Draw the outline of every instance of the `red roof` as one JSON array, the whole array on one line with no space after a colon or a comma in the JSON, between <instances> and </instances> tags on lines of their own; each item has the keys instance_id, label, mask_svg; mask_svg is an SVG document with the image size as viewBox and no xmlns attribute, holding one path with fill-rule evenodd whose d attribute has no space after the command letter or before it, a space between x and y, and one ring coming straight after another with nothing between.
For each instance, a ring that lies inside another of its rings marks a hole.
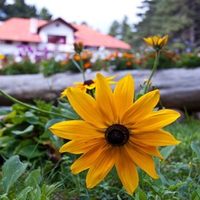
<instances>
[{"instance_id":1,"label":"red roof","mask_svg":"<svg viewBox=\"0 0 200 200\"><path fill-rule=\"evenodd\" d=\"M12 18L8 20L7 20L0 25L0 40L8 40L15 41L32 42L42 42L40 37L38 34L34 34L30 33L30 19L18 18ZM47 23L47 21L42 20L38 20L38 27L43 25Z\"/></svg>"},{"instance_id":2,"label":"red roof","mask_svg":"<svg viewBox=\"0 0 200 200\"><path fill-rule=\"evenodd\" d=\"M67 25L71 27L75 31L75 42L79 42L79 41L83 42L84 46L98 47L103 46L106 48L121 49L125 49L127 50L131 48L130 45L111 36L103 34L98 31L91 28L86 25L82 24L82 25L73 24L73 25L66 22L66 24ZM21 42L34 42L38 43L42 42L42 41L38 33L34 34L30 32L30 19L20 18L12 18L8 20L7 20L0 25L0 40L20 41ZM38 20L37 21L37 26L38 30L47 25L53 22L52 21ZM60 20L64 23L65 21L60 18L59 18L55 20Z\"/></svg>"},{"instance_id":3,"label":"red roof","mask_svg":"<svg viewBox=\"0 0 200 200\"><path fill-rule=\"evenodd\" d=\"M86 25L85 24L79 25L74 24L73 26L79 30L76 32L75 33L75 41L78 42L80 41L83 42L84 46L103 46L107 48L122 49L131 49L131 46L128 44L113 37L112 36L103 34L98 31L93 29Z\"/></svg>"}]
</instances>

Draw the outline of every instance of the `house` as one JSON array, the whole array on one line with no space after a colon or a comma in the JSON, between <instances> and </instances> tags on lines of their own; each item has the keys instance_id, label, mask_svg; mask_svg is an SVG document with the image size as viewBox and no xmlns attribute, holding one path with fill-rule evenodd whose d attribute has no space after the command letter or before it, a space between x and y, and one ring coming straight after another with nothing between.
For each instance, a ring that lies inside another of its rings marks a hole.
<instances>
[{"instance_id":1,"label":"house","mask_svg":"<svg viewBox=\"0 0 200 200\"><path fill-rule=\"evenodd\" d=\"M56 54L61 55L74 52L74 42L83 42L84 48L89 50L93 52L99 52L106 51L110 53L117 50L129 50L131 49L130 45L111 36L103 34L96 30L95 30L84 24L80 25L75 24L71 24L60 18L55 19L50 21L40 20L33 18L29 19L21 18L12 18L5 21L0 24L0 54L8 55L12 54L16 56L24 54L31 56L40 56Z\"/></svg>"}]
</instances>

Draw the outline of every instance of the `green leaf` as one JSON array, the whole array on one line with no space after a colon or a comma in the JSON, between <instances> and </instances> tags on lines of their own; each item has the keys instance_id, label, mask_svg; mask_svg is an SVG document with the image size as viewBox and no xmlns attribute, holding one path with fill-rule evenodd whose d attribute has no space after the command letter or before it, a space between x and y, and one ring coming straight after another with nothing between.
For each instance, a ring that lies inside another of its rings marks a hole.
<instances>
[{"instance_id":1,"label":"green leaf","mask_svg":"<svg viewBox=\"0 0 200 200\"><path fill-rule=\"evenodd\" d=\"M26 179L24 183L25 183L25 186L31 186L35 187L36 185L40 184L40 183L42 179L40 172L40 171L41 170L37 169L33 171L32 171Z\"/></svg>"},{"instance_id":2,"label":"green leaf","mask_svg":"<svg viewBox=\"0 0 200 200\"><path fill-rule=\"evenodd\" d=\"M20 124L26 120L25 116L23 115L17 115L12 118L12 123L15 124Z\"/></svg>"},{"instance_id":3,"label":"green leaf","mask_svg":"<svg viewBox=\"0 0 200 200\"><path fill-rule=\"evenodd\" d=\"M0 137L0 147L4 147L3 148L7 146L9 142L13 140L13 137L7 136L2 136L4 137Z\"/></svg>"},{"instance_id":4,"label":"green leaf","mask_svg":"<svg viewBox=\"0 0 200 200\"><path fill-rule=\"evenodd\" d=\"M61 110L61 114L65 116L70 119L80 119L79 115L76 113L72 107L67 99L61 98L62 99L58 99L58 105Z\"/></svg>"},{"instance_id":5,"label":"green leaf","mask_svg":"<svg viewBox=\"0 0 200 200\"><path fill-rule=\"evenodd\" d=\"M175 146L169 146L165 147L160 151L162 156L165 158L163 159L167 159L172 152L174 150Z\"/></svg>"},{"instance_id":6,"label":"green leaf","mask_svg":"<svg viewBox=\"0 0 200 200\"><path fill-rule=\"evenodd\" d=\"M40 185L36 185L36 188L33 190L32 190L30 194L31 198L29 199L34 200L41 200L41 190L39 186Z\"/></svg>"},{"instance_id":7,"label":"green leaf","mask_svg":"<svg viewBox=\"0 0 200 200\"><path fill-rule=\"evenodd\" d=\"M196 142L192 141L191 143L191 147L194 152L195 152L198 157L199 160L200 158L200 148L197 144Z\"/></svg>"},{"instance_id":8,"label":"green leaf","mask_svg":"<svg viewBox=\"0 0 200 200\"><path fill-rule=\"evenodd\" d=\"M50 196L56 189L62 185L63 184L57 183L50 185L43 184L42 187L41 192L42 190L42 195L44 195L46 197L50 197Z\"/></svg>"},{"instance_id":9,"label":"green leaf","mask_svg":"<svg viewBox=\"0 0 200 200\"><path fill-rule=\"evenodd\" d=\"M53 119L51 120L47 123L45 127L45 131L44 134L42 134L40 138L42 139L46 138L51 140L54 145L59 149L63 144L61 139L58 137L52 134L50 130L49 129L52 125L56 123L61 122L61 119Z\"/></svg>"},{"instance_id":10,"label":"green leaf","mask_svg":"<svg viewBox=\"0 0 200 200\"><path fill-rule=\"evenodd\" d=\"M7 115L6 116L4 119L4 122L6 122L16 116L16 111L14 110Z\"/></svg>"},{"instance_id":11,"label":"green leaf","mask_svg":"<svg viewBox=\"0 0 200 200\"><path fill-rule=\"evenodd\" d=\"M9 190L12 186L25 171L27 165L22 163L19 159L19 156L17 155L9 158L4 164L2 168L2 173L3 177L2 182L3 182L4 190L7 194Z\"/></svg>"},{"instance_id":12,"label":"green leaf","mask_svg":"<svg viewBox=\"0 0 200 200\"><path fill-rule=\"evenodd\" d=\"M172 191L173 191L179 187L185 185L185 182L179 182L174 185L171 185L167 188Z\"/></svg>"},{"instance_id":13,"label":"green leaf","mask_svg":"<svg viewBox=\"0 0 200 200\"><path fill-rule=\"evenodd\" d=\"M30 187L25 187L27 188L24 188L21 192L17 194L17 196L16 200L27 200L28 193L29 194L32 190L34 188Z\"/></svg>"},{"instance_id":14,"label":"green leaf","mask_svg":"<svg viewBox=\"0 0 200 200\"><path fill-rule=\"evenodd\" d=\"M25 157L30 159L33 158L39 157L44 155L46 153L43 151L39 151L36 144L33 144L31 140L26 140L22 141L16 149L17 154L18 154Z\"/></svg>"},{"instance_id":15,"label":"green leaf","mask_svg":"<svg viewBox=\"0 0 200 200\"><path fill-rule=\"evenodd\" d=\"M33 131L34 127L33 125L29 125L27 128L22 131L14 130L12 132L13 134L18 135L22 135Z\"/></svg>"},{"instance_id":16,"label":"green leaf","mask_svg":"<svg viewBox=\"0 0 200 200\"><path fill-rule=\"evenodd\" d=\"M0 116L3 116L9 114L11 112L9 108L9 110L7 109L0 109Z\"/></svg>"},{"instance_id":17,"label":"green leaf","mask_svg":"<svg viewBox=\"0 0 200 200\"><path fill-rule=\"evenodd\" d=\"M135 192L137 194L138 194L139 199L142 200L148 200L147 196L143 190L142 189L138 187Z\"/></svg>"},{"instance_id":18,"label":"green leaf","mask_svg":"<svg viewBox=\"0 0 200 200\"><path fill-rule=\"evenodd\" d=\"M191 197L191 200L199 200L200 198L200 187L198 187L194 192Z\"/></svg>"}]
</instances>

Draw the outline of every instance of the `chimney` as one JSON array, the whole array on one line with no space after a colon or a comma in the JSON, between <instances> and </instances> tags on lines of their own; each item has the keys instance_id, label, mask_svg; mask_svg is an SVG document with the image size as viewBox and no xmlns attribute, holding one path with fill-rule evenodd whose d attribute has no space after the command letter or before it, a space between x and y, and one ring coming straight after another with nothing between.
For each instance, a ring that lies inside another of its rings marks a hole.
<instances>
[{"instance_id":1,"label":"chimney","mask_svg":"<svg viewBox=\"0 0 200 200\"><path fill-rule=\"evenodd\" d=\"M30 33L32 34L36 34L37 32L38 20L35 18L30 18Z\"/></svg>"}]
</instances>

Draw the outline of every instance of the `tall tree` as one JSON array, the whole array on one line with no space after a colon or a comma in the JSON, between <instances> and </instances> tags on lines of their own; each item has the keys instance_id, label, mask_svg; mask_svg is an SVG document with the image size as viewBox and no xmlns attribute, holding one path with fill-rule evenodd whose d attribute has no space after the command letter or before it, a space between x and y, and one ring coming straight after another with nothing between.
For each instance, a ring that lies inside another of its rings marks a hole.
<instances>
[{"instance_id":1,"label":"tall tree","mask_svg":"<svg viewBox=\"0 0 200 200\"><path fill-rule=\"evenodd\" d=\"M138 36L140 36L140 38L158 34L163 35L168 34L171 40L178 40L182 42L186 41L195 46L200 45L200 34L199 30L200 20L199 16L200 4L200 0L192 0L194 1L186 0L158 0L160 1L154 0L144 0L141 8L148 10L143 14L139 13L139 16L143 19L139 23L135 25L136 32L134 33ZM135 44L141 44L141 42L135 40Z\"/></svg>"},{"instance_id":2,"label":"tall tree","mask_svg":"<svg viewBox=\"0 0 200 200\"><path fill-rule=\"evenodd\" d=\"M120 34L120 23L116 20L115 19L112 23L108 33L110 35L117 38L121 37Z\"/></svg>"},{"instance_id":3,"label":"tall tree","mask_svg":"<svg viewBox=\"0 0 200 200\"><path fill-rule=\"evenodd\" d=\"M49 20L52 18L52 14L45 8L42 8L40 12L39 12L37 17L38 19Z\"/></svg>"},{"instance_id":4,"label":"tall tree","mask_svg":"<svg viewBox=\"0 0 200 200\"><path fill-rule=\"evenodd\" d=\"M14 3L12 4L8 4L7 5L6 0L0 0L0 20L2 20L3 21L13 17L29 18L33 17L41 19L50 19L52 15L50 14L46 8L43 8L39 14L35 6L33 5L27 5L24 0L14 0Z\"/></svg>"},{"instance_id":5,"label":"tall tree","mask_svg":"<svg viewBox=\"0 0 200 200\"><path fill-rule=\"evenodd\" d=\"M116 38L126 42L130 44L132 43L133 33L131 25L128 22L128 17L126 16L125 15L122 21L123 22L113 21L113 22L109 30L109 33L108 34Z\"/></svg>"}]
</instances>

